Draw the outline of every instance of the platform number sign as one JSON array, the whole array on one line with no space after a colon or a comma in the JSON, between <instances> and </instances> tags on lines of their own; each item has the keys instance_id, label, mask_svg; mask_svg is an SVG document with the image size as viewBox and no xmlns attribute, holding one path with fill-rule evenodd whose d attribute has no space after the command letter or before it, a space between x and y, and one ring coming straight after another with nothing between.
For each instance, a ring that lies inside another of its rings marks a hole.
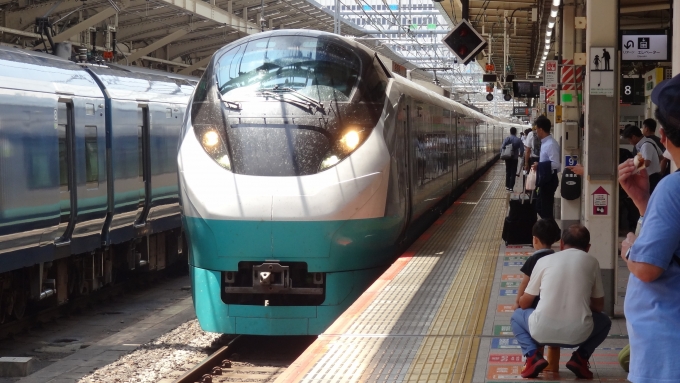
<instances>
[{"instance_id":1,"label":"platform number sign","mask_svg":"<svg viewBox=\"0 0 680 383\"><path fill-rule=\"evenodd\" d=\"M626 104L640 104L644 103L644 79L634 78L624 78L621 82L621 103Z\"/></svg>"},{"instance_id":2,"label":"platform number sign","mask_svg":"<svg viewBox=\"0 0 680 383\"><path fill-rule=\"evenodd\" d=\"M555 111L555 105L553 104L549 104L548 107L548 112L550 113L554 113Z\"/></svg>"},{"instance_id":3,"label":"platform number sign","mask_svg":"<svg viewBox=\"0 0 680 383\"><path fill-rule=\"evenodd\" d=\"M608 198L609 194L604 188L600 186L592 194L592 199L593 205L592 214L596 216L608 216Z\"/></svg>"},{"instance_id":4,"label":"platform number sign","mask_svg":"<svg viewBox=\"0 0 680 383\"><path fill-rule=\"evenodd\" d=\"M578 156L576 155L568 155L566 156L565 157L565 166L575 166L578 162Z\"/></svg>"}]
</instances>

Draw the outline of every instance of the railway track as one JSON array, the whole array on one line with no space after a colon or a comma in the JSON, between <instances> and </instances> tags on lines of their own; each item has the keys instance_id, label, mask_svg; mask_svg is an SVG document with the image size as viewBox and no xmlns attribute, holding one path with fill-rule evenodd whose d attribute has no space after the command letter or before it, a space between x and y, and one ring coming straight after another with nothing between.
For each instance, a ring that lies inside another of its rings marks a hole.
<instances>
[{"instance_id":1,"label":"railway track","mask_svg":"<svg viewBox=\"0 0 680 383\"><path fill-rule=\"evenodd\" d=\"M274 381L317 337L312 336L253 336L239 335L230 341L226 346L222 347L177 379L174 383L215 383L238 382L266 383Z\"/></svg>"}]
</instances>

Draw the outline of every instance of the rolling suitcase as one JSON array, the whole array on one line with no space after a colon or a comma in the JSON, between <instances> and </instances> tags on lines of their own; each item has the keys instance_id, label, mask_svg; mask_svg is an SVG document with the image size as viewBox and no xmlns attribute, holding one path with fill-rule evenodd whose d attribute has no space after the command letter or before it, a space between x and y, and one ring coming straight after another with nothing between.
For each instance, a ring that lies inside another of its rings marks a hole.
<instances>
[{"instance_id":1,"label":"rolling suitcase","mask_svg":"<svg viewBox=\"0 0 680 383\"><path fill-rule=\"evenodd\" d=\"M537 220L537 214L535 208L536 201L533 197L533 191L531 195L527 195L526 193L522 193L516 196L510 196L508 215L505 219L501 238L505 241L506 245L523 244L532 244L532 229Z\"/></svg>"}]
</instances>

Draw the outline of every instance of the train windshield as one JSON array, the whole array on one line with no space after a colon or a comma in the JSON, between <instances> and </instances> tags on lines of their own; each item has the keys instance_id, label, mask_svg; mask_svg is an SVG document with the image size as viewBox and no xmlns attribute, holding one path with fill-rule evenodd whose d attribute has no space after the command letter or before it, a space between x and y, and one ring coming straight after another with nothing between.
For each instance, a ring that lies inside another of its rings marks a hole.
<instances>
[{"instance_id":1,"label":"train windshield","mask_svg":"<svg viewBox=\"0 0 680 383\"><path fill-rule=\"evenodd\" d=\"M282 90L293 91L319 101L349 101L351 94L359 79L361 71L361 63L357 55L345 48L319 38L300 36L276 36L248 42L232 49L219 58L216 65L217 83L223 99L237 101L259 97L272 90Z\"/></svg>"}]
</instances>

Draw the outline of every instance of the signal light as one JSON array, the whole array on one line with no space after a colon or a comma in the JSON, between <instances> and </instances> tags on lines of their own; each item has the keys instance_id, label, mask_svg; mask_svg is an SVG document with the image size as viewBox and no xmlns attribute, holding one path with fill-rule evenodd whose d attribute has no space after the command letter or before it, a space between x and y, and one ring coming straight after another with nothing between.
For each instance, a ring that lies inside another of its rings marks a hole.
<instances>
[{"instance_id":1,"label":"signal light","mask_svg":"<svg viewBox=\"0 0 680 383\"><path fill-rule=\"evenodd\" d=\"M475 57L487 44L486 40L477 32L467 20L462 20L462 22L457 25L446 35L442 41L462 62L463 64L467 64L475 58Z\"/></svg>"}]
</instances>

